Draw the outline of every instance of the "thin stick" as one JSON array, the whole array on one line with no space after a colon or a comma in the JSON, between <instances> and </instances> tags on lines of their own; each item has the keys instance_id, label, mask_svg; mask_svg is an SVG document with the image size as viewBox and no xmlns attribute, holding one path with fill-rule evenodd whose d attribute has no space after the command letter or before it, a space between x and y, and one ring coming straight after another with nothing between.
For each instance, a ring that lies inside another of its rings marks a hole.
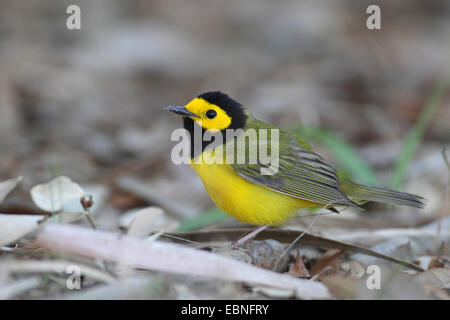
<instances>
[{"instance_id":1,"label":"thin stick","mask_svg":"<svg viewBox=\"0 0 450 320\"><path fill-rule=\"evenodd\" d=\"M263 225L261 226L260 226L251 232L234 242L232 244L233 247L239 247L246 243L248 241L252 239L258 234L268 227L267 225Z\"/></svg>"},{"instance_id":2,"label":"thin stick","mask_svg":"<svg viewBox=\"0 0 450 320\"><path fill-rule=\"evenodd\" d=\"M317 215L305 231L302 232L294 241L290 243L286 249L285 249L277 260L276 262L273 270L277 270L279 262L282 258L295 244L296 243L304 236L304 234L308 232L318 219L320 216L321 215Z\"/></svg>"},{"instance_id":3,"label":"thin stick","mask_svg":"<svg viewBox=\"0 0 450 320\"><path fill-rule=\"evenodd\" d=\"M296 243L303 237L305 233L309 232L309 231L318 219L320 216L321 215L317 215L311 223L307 228L307 229L300 234L294 241L290 243L277 260L276 262L273 270L277 270L279 262L282 258L295 244ZM330 205L332 205L334 201L331 201L323 206L322 209L326 208Z\"/></svg>"},{"instance_id":4,"label":"thin stick","mask_svg":"<svg viewBox=\"0 0 450 320\"><path fill-rule=\"evenodd\" d=\"M87 219L89 223L93 229L97 229L96 225L92 218L90 213L88 209L86 216L85 214L85 216Z\"/></svg>"}]
</instances>

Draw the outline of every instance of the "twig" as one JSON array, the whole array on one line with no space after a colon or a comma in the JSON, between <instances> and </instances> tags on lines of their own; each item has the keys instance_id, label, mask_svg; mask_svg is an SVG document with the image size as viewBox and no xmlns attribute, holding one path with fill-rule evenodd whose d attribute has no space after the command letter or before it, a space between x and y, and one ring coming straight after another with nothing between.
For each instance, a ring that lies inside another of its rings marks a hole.
<instances>
[{"instance_id":1,"label":"twig","mask_svg":"<svg viewBox=\"0 0 450 320\"><path fill-rule=\"evenodd\" d=\"M116 234L108 232L66 225L56 224L45 226L37 236L34 241L36 245L61 252L81 255L86 257L102 259L141 268L178 274L199 276L224 280L251 283L294 290L299 297L306 298L329 298L328 290L322 283L299 279L263 269L215 254L175 244L158 241L149 242L145 240Z\"/></svg>"},{"instance_id":2,"label":"twig","mask_svg":"<svg viewBox=\"0 0 450 320\"><path fill-rule=\"evenodd\" d=\"M294 239L294 241L290 243L286 249L285 249L277 260L275 264L274 270L276 270L278 268L278 264L279 262L286 253L289 252L294 245L304 236L306 232L310 232L309 231L316 221L317 221L320 216L318 215L317 215L305 231L302 232L298 237Z\"/></svg>"}]
</instances>

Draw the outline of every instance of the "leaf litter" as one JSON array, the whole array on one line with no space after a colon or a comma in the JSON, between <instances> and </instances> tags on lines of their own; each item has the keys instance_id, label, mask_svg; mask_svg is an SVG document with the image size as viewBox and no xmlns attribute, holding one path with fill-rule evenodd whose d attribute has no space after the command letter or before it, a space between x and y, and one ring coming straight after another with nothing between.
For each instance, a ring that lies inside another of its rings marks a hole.
<instances>
[{"instance_id":1,"label":"leaf litter","mask_svg":"<svg viewBox=\"0 0 450 320\"><path fill-rule=\"evenodd\" d=\"M372 231L359 229L336 235L332 239L309 232L310 226L304 231L287 229L269 228L237 251L228 244L253 229L231 228L221 229L213 226L197 231L177 231L180 215L171 216L162 209L154 206L130 210L122 214L117 224L123 229L118 234L126 234L119 238L117 231L113 233L70 226L70 224L83 224L85 206L70 210L66 204L79 203L86 193L81 186L63 175L48 182L31 188L32 198L41 209L51 212L53 216L0 214L0 244L4 253L31 250L43 250L46 255L55 253L62 254L72 260L7 260L0 263L3 274L21 279L17 284L6 283L1 295L6 298L13 298L31 292L38 295L41 281L40 274L52 280L50 286L60 292L65 283L65 268L73 264L80 266L88 286L86 293L73 295L64 292L64 298L95 298L116 288L123 288L122 283L130 283L134 289L110 296L117 298L133 297L146 287L138 285L139 281L157 289L148 298L162 297L161 287L179 293L167 297L177 298L182 292L199 297L203 295L179 281L183 276L192 279L208 279L220 287L227 287L226 283L231 283L242 298L254 296L282 299L290 298L311 299L338 298L386 298L382 295L375 296L360 285L367 280L367 266L381 259L383 268L402 284L409 279L415 282L414 289L422 286L423 292L411 297L445 299L449 284L445 244L448 240L447 218L418 228L390 228ZM425 251L435 239L438 225L440 229L441 251L430 255ZM20 179L12 179L3 184L4 198L16 187ZM141 281L144 269L163 273L160 277L147 281ZM386 297L399 298L399 294L388 288ZM391 271L400 267L410 278ZM180 209L177 204L171 204L168 211L175 212ZM142 192L146 186L141 184L139 194L147 196L151 191ZM409 254L398 255L400 248L405 248ZM175 274L177 280L166 278L165 274ZM353 242L372 245L373 250ZM239 284L247 286L251 289L246 292L245 287L237 288ZM106 200L100 200L100 213ZM354 220L349 219L349 226L354 227ZM386 247L392 247L395 251L385 251ZM346 226L343 219L340 226ZM389 267L386 262L394 263ZM199 225L207 226L202 221Z\"/></svg>"}]
</instances>

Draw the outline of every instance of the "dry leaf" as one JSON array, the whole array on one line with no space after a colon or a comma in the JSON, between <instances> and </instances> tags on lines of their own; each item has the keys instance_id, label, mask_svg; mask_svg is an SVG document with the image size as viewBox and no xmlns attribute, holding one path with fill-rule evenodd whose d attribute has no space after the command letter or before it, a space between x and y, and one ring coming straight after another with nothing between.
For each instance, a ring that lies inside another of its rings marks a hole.
<instances>
[{"instance_id":1,"label":"dry leaf","mask_svg":"<svg viewBox=\"0 0 450 320\"><path fill-rule=\"evenodd\" d=\"M418 300L431 299L432 297L423 289L423 285L417 281L412 281L411 277L405 274L397 268L393 268L387 264L379 264L372 267L374 267L371 272L367 272L363 278L358 281L355 299L372 300L400 300Z\"/></svg>"},{"instance_id":2,"label":"dry leaf","mask_svg":"<svg viewBox=\"0 0 450 320\"><path fill-rule=\"evenodd\" d=\"M322 278L321 281L326 285L333 296L339 299L351 299L355 297L358 281L358 279L349 276L339 275L329 275Z\"/></svg>"},{"instance_id":3,"label":"dry leaf","mask_svg":"<svg viewBox=\"0 0 450 320\"><path fill-rule=\"evenodd\" d=\"M358 261L354 259L349 260L351 261L344 262L340 264L341 270L345 272L347 274L358 279L361 279L365 274L366 270L363 264L362 264Z\"/></svg>"},{"instance_id":4,"label":"dry leaf","mask_svg":"<svg viewBox=\"0 0 450 320\"><path fill-rule=\"evenodd\" d=\"M300 253L300 250L297 250L297 256L296 261L291 267L289 271L289 274L295 277L300 278L309 278L310 274L304 263Z\"/></svg>"},{"instance_id":5,"label":"dry leaf","mask_svg":"<svg viewBox=\"0 0 450 320\"><path fill-rule=\"evenodd\" d=\"M323 270L327 268L327 275L331 275L337 273L339 269L338 267L339 257L343 254L342 250L335 249L331 249L324 253L322 257L313 265L310 271L311 275L314 276L321 273Z\"/></svg>"},{"instance_id":6,"label":"dry leaf","mask_svg":"<svg viewBox=\"0 0 450 320\"><path fill-rule=\"evenodd\" d=\"M0 183L0 203L4 200L9 193L15 188L20 181L21 181L22 177L18 177L18 178L11 179L1 182Z\"/></svg>"},{"instance_id":7,"label":"dry leaf","mask_svg":"<svg viewBox=\"0 0 450 320\"><path fill-rule=\"evenodd\" d=\"M424 286L425 291L435 297L439 299L446 300L450 300L450 296L447 294L446 289L438 288L431 284L427 283L425 283Z\"/></svg>"},{"instance_id":8,"label":"dry leaf","mask_svg":"<svg viewBox=\"0 0 450 320\"><path fill-rule=\"evenodd\" d=\"M75 265L80 268L81 274L98 281L103 282L110 283L115 281L114 277L113 277L104 271L78 262L54 260L11 260L9 261L0 262L0 269L9 273L46 273L50 272L59 273L66 273L68 267Z\"/></svg>"},{"instance_id":9,"label":"dry leaf","mask_svg":"<svg viewBox=\"0 0 450 320\"><path fill-rule=\"evenodd\" d=\"M438 288L441 288L450 289L450 269L444 268L433 268L418 274L415 277L419 282L431 284Z\"/></svg>"},{"instance_id":10,"label":"dry leaf","mask_svg":"<svg viewBox=\"0 0 450 320\"><path fill-rule=\"evenodd\" d=\"M178 223L173 219L167 216L161 208L155 207L150 207L142 209L136 210L131 210L121 217L120 222L121 226L128 226L128 230L127 234L131 236L141 237L145 237L154 232L158 232L162 230L173 230L177 227Z\"/></svg>"},{"instance_id":11,"label":"dry leaf","mask_svg":"<svg viewBox=\"0 0 450 320\"><path fill-rule=\"evenodd\" d=\"M0 246L7 245L14 242L33 230L37 229L41 220L45 219L45 217L38 215L24 215L4 214L0 214Z\"/></svg>"},{"instance_id":12,"label":"dry leaf","mask_svg":"<svg viewBox=\"0 0 450 320\"><path fill-rule=\"evenodd\" d=\"M430 261L428 265L428 269L443 268L445 266L444 264L438 257L434 256L433 256Z\"/></svg>"},{"instance_id":13,"label":"dry leaf","mask_svg":"<svg viewBox=\"0 0 450 320\"><path fill-rule=\"evenodd\" d=\"M427 255L423 255L421 256L417 256L414 260L414 264L415 262L418 266L419 265L425 270L429 268L430 260L431 262L432 257Z\"/></svg>"},{"instance_id":14,"label":"dry leaf","mask_svg":"<svg viewBox=\"0 0 450 320\"><path fill-rule=\"evenodd\" d=\"M82 219L83 219L86 214L85 212L60 212L54 218L57 222L66 223L70 223L78 221Z\"/></svg>"},{"instance_id":15,"label":"dry leaf","mask_svg":"<svg viewBox=\"0 0 450 320\"><path fill-rule=\"evenodd\" d=\"M56 212L61 210L66 204L75 199L80 199L84 194L83 189L69 178L64 176L60 176L45 184L40 184L33 187L30 192L34 203L41 209L48 212Z\"/></svg>"}]
</instances>

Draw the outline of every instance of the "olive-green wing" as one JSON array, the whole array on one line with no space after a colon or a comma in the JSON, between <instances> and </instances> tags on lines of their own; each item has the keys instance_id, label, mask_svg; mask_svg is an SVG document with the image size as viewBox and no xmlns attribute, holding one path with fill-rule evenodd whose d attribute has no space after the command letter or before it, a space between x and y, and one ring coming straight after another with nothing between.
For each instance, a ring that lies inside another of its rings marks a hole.
<instances>
[{"instance_id":1,"label":"olive-green wing","mask_svg":"<svg viewBox=\"0 0 450 320\"><path fill-rule=\"evenodd\" d=\"M262 163L258 160L256 164L232 164L234 171L240 176L250 182L264 186L269 189L278 192L294 197L319 203L327 206L338 205L360 207L352 201L343 193L339 189L340 183L336 171L330 166L324 162L322 157L314 153L302 138L288 131L280 130L279 137L279 158L278 172L276 166L272 166ZM261 175L262 169L274 173L271 175ZM234 150L248 153L248 150L241 151L239 145ZM271 147L267 155L270 155Z\"/></svg>"}]
</instances>

